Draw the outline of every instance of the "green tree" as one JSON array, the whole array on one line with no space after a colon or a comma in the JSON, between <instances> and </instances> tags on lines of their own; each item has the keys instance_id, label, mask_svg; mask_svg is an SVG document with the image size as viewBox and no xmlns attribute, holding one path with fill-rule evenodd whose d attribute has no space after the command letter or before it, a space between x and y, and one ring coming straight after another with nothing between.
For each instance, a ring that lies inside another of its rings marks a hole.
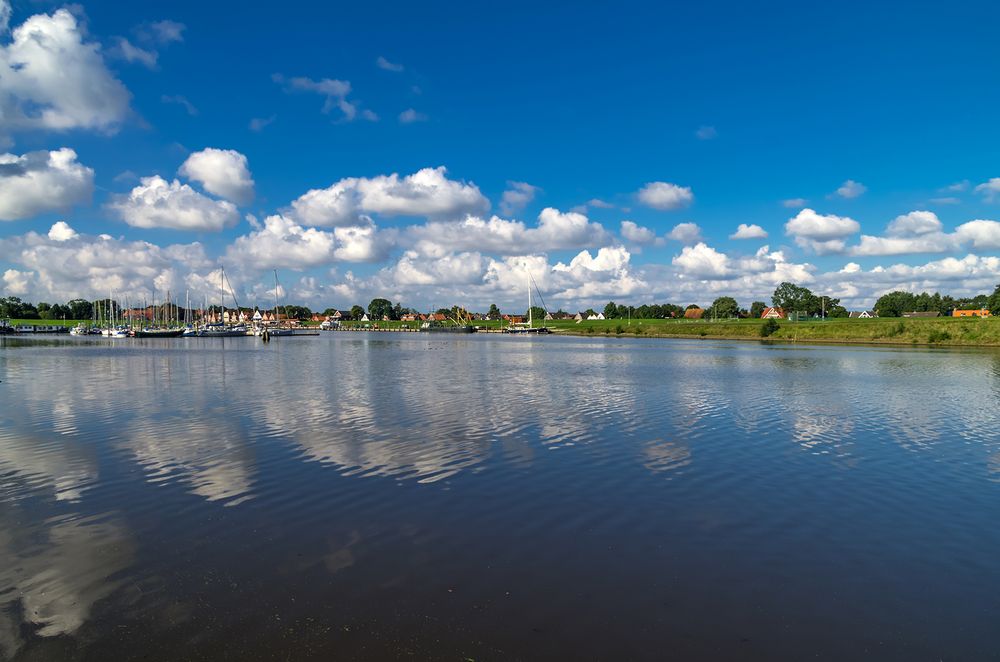
<instances>
[{"instance_id":1,"label":"green tree","mask_svg":"<svg viewBox=\"0 0 1000 662\"><path fill-rule=\"evenodd\" d=\"M876 301L875 308L879 317L900 317L902 313L914 310L915 298L913 294L903 291L894 291L883 295Z\"/></svg>"},{"instance_id":2,"label":"green tree","mask_svg":"<svg viewBox=\"0 0 1000 662\"><path fill-rule=\"evenodd\" d=\"M532 306L530 309L531 316L534 321L544 320L546 313L545 309L541 307L537 306ZM526 317L527 317L527 312L525 313Z\"/></svg>"},{"instance_id":3,"label":"green tree","mask_svg":"<svg viewBox=\"0 0 1000 662\"><path fill-rule=\"evenodd\" d=\"M765 302L759 301L754 301L751 306L749 312L749 317L759 319L762 315L767 306Z\"/></svg>"},{"instance_id":4,"label":"green tree","mask_svg":"<svg viewBox=\"0 0 1000 662\"><path fill-rule=\"evenodd\" d=\"M986 306L990 311L991 315L995 316L1000 315L1000 284L999 283L993 292L989 297Z\"/></svg>"},{"instance_id":5,"label":"green tree","mask_svg":"<svg viewBox=\"0 0 1000 662\"><path fill-rule=\"evenodd\" d=\"M802 311L807 312L814 294L808 289L789 282L782 282L775 290L772 296L772 305L790 312L795 311Z\"/></svg>"},{"instance_id":6,"label":"green tree","mask_svg":"<svg viewBox=\"0 0 1000 662\"><path fill-rule=\"evenodd\" d=\"M496 320L501 318L501 312L495 303L490 305L489 310L487 314L488 319L492 320Z\"/></svg>"},{"instance_id":7,"label":"green tree","mask_svg":"<svg viewBox=\"0 0 1000 662\"><path fill-rule=\"evenodd\" d=\"M605 307L603 312L606 319L613 319L618 317L618 306L611 300Z\"/></svg>"},{"instance_id":8,"label":"green tree","mask_svg":"<svg viewBox=\"0 0 1000 662\"><path fill-rule=\"evenodd\" d=\"M367 309L369 317L372 321L377 321L382 320L386 315L391 317L392 311L392 304L389 300L382 298L374 298L369 304Z\"/></svg>"},{"instance_id":9,"label":"green tree","mask_svg":"<svg viewBox=\"0 0 1000 662\"><path fill-rule=\"evenodd\" d=\"M350 310L349 315L350 319L355 320L360 320L365 313L365 309L361 306L355 303Z\"/></svg>"},{"instance_id":10,"label":"green tree","mask_svg":"<svg viewBox=\"0 0 1000 662\"><path fill-rule=\"evenodd\" d=\"M93 305L88 301L81 299L73 299L65 305L71 310L66 316L72 319L83 320L91 319L93 311Z\"/></svg>"},{"instance_id":11,"label":"green tree","mask_svg":"<svg viewBox=\"0 0 1000 662\"><path fill-rule=\"evenodd\" d=\"M733 318L738 316L739 312L739 307L737 301L732 297L724 296L716 299L706 313L705 317L716 318Z\"/></svg>"}]
</instances>

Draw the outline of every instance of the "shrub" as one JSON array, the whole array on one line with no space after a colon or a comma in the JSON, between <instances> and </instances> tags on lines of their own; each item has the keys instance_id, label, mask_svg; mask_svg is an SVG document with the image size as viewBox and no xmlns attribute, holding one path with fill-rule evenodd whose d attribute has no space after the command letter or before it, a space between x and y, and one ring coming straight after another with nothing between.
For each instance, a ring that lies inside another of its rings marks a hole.
<instances>
[{"instance_id":1,"label":"shrub","mask_svg":"<svg viewBox=\"0 0 1000 662\"><path fill-rule=\"evenodd\" d=\"M760 330L760 337L768 337L775 333L780 327L776 320L770 317L765 323L761 325Z\"/></svg>"},{"instance_id":2,"label":"shrub","mask_svg":"<svg viewBox=\"0 0 1000 662\"><path fill-rule=\"evenodd\" d=\"M619 335L623 334L625 330L623 326L619 324L615 326L615 332L618 336Z\"/></svg>"},{"instance_id":3,"label":"shrub","mask_svg":"<svg viewBox=\"0 0 1000 662\"><path fill-rule=\"evenodd\" d=\"M906 325L901 319L899 322L889 328L886 332L886 336L890 337L894 337L905 333L906 329Z\"/></svg>"},{"instance_id":4,"label":"shrub","mask_svg":"<svg viewBox=\"0 0 1000 662\"><path fill-rule=\"evenodd\" d=\"M937 343L946 341L951 339L951 335L948 331L938 330L932 330L929 334L928 339L929 343Z\"/></svg>"}]
</instances>

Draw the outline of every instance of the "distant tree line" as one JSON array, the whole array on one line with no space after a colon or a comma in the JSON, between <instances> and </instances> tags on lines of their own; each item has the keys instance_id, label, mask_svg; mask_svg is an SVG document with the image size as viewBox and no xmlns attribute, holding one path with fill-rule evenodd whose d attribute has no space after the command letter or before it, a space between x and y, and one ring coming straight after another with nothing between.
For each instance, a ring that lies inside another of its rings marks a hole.
<instances>
[{"instance_id":1,"label":"distant tree line","mask_svg":"<svg viewBox=\"0 0 1000 662\"><path fill-rule=\"evenodd\" d=\"M1000 316L1000 284L992 293L963 298L925 292L918 294L897 290L883 295L876 302L874 308L880 317L898 317L907 312L938 312L942 315L950 315L953 310L988 309L992 315ZM22 319L83 320L91 319L97 311L102 316L113 310L116 315L121 311L119 302L108 299L92 301L77 298L63 304L43 302L32 304L14 296L0 298L0 318ZM806 288L790 282L782 282L773 292L771 302L774 307L807 316L848 317L848 311L837 298L818 295ZM684 307L670 303L633 306L609 301L602 310L605 319L663 319L684 316L685 310L701 308L695 303ZM371 320L396 320L419 311L383 298L373 298L366 307L356 304L349 309L326 308L323 316L331 316L339 310L344 318L358 320L367 313ZM740 307L736 299L730 296L719 296L704 310L702 317L706 319L724 319L744 317L760 318L767 306L763 301L753 301L748 309ZM281 312L292 319L309 320L314 312L307 306L287 305L281 307ZM156 307L156 314L165 319L169 313L183 318L184 308L162 303ZM454 318L469 315L464 308L455 305L451 308L440 308L435 312ZM502 313L494 302L486 315L488 319L501 319ZM543 307L533 306L531 312L532 318L541 319L547 313ZM598 314L593 308L581 312L586 317ZM222 309L214 304L207 309L216 314Z\"/></svg>"},{"instance_id":2,"label":"distant tree line","mask_svg":"<svg viewBox=\"0 0 1000 662\"><path fill-rule=\"evenodd\" d=\"M963 298L954 298L948 295L942 295L936 292L932 294L925 292L918 294L901 291L890 292L880 297L875 304L875 309L881 317L898 317L907 312L938 312L943 315L950 315L953 310L971 310L988 309L992 315L1000 315L1000 285L998 285L991 294L981 294L973 297Z\"/></svg>"}]
</instances>

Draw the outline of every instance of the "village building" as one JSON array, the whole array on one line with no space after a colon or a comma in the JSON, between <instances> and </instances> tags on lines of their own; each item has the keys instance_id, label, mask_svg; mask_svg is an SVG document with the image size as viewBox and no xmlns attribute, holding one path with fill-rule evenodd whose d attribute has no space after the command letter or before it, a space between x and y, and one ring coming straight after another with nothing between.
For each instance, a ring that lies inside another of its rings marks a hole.
<instances>
[{"instance_id":1,"label":"village building","mask_svg":"<svg viewBox=\"0 0 1000 662\"><path fill-rule=\"evenodd\" d=\"M777 307L768 307L764 309L760 319L787 319L787 315L783 308Z\"/></svg>"},{"instance_id":2,"label":"village building","mask_svg":"<svg viewBox=\"0 0 1000 662\"><path fill-rule=\"evenodd\" d=\"M864 319L875 318L879 317L878 316L877 312L872 310L866 310L862 311L853 311L849 312L849 318Z\"/></svg>"},{"instance_id":3,"label":"village building","mask_svg":"<svg viewBox=\"0 0 1000 662\"><path fill-rule=\"evenodd\" d=\"M706 310L699 308L690 308L684 311L684 317L687 319L693 319L697 320L702 318Z\"/></svg>"},{"instance_id":4,"label":"village building","mask_svg":"<svg viewBox=\"0 0 1000 662\"><path fill-rule=\"evenodd\" d=\"M952 317L990 317L990 311L987 309L961 310L955 309L952 313Z\"/></svg>"},{"instance_id":5,"label":"village building","mask_svg":"<svg viewBox=\"0 0 1000 662\"><path fill-rule=\"evenodd\" d=\"M905 318L935 318L940 316L939 311L914 311L912 312L904 312L901 316Z\"/></svg>"}]
</instances>

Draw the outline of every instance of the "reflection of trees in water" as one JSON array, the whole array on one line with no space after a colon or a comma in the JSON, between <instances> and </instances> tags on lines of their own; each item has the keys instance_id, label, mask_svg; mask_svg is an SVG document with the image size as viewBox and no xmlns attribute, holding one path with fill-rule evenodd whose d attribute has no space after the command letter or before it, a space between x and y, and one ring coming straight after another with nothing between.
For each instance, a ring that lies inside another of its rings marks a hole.
<instances>
[{"instance_id":1,"label":"reflection of trees in water","mask_svg":"<svg viewBox=\"0 0 1000 662\"><path fill-rule=\"evenodd\" d=\"M21 622L32 625L37 635L45 637L73 634L86 622L95 603L113 593L122 582L110 578L131 564L135 546L122 523L91 518L84 520L64 520L47 522L37 530L18 529L15 521L6 521L0 536L0 556L8 560L0 570L0 596L7 596L7 602L1 607L7 623L0 623L0 649L11 657L24 643L19 634Z\"/></svg>"}]
</instances>

